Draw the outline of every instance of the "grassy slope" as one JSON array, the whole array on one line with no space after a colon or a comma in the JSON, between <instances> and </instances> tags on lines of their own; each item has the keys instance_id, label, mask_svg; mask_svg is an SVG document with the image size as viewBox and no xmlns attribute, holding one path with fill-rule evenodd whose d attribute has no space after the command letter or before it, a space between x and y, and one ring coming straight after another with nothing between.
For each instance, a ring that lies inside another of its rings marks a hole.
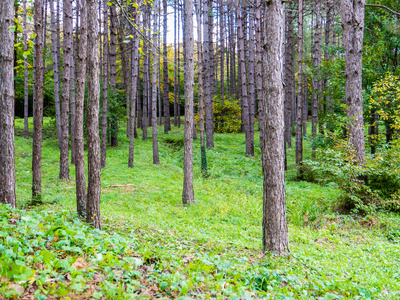
<instances>
[{"instance_id":1,"label":"grassy slope","mask_svg":"<svg viewBox=\"0 0 400 300\"><path fill-rule=\"evenodd\" d=\"M289 299L308 299L312 298L329 299L356 298L398 299L400 295L400 273L398 269L400 258L400 246L387 241L384 228L399 221L399 217L386 215L369 220L357 220L331 212L340 192L333 187L324 187L310 183L293 181L294 171L294 149L289 150L289 168L287 184L287 200L291 254L287 259L261 255L262 177L258 141L254 158L246 157L244 137L238 134L225 135L215 134L215 148L207 152L210 177L204 180L200 174L200 152L199 141L195 141L195 190L196 204L189 207L182 206L181 199L183 153L178 141L182 139L182 130L173 129L168 142L160 129L160 155L161 165L153 167L151 141L135 140L135 168L130 170L127 166L128 144L124 131L120 132L120 147L108 149L107 168L102 171L102 218L105 231L117 232L123 235L133 233L137 240L136 252L144 257L155 270L145 275L170 297L180 294L195 298L261 297L272 298L285 295ZM56 142L50 139L44 141L43 156L43 195L46 205L36 209L49 211L74 210L74 181L62 182L58 180L58 151ZM21 207L29 200L31 183L31 140L16 137L17 186L18 202ZM131 184L137 187L115 188L109 186ZM22 122L17 120L17 128L22 128ZM74 178L74 170L72 166L70 178Z\"/></svg>"}]
</instances>

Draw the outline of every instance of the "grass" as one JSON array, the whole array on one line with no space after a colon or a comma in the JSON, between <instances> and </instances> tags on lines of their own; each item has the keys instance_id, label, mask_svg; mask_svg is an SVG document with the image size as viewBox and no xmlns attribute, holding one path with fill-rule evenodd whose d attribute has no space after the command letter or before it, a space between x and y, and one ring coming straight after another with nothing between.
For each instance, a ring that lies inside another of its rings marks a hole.
<instances>
[{"instance_id":1,"label":"grass","mask_svg":"<svg viewBox=\"0 0 400 300\"><path fill-rule=\"evenodd\" d=\"M102 171L102 201L101 206L103 233L93 232L78 221L75 215L75 181L58 181L58 167L59 153L57 143L50 135L43 143L43 197L45 204L39 207L27 207L31 191L31 140L16 136L16 162L18 206L24 210L8 213L8 220L16 214L20 226L30 226L22 216L33 215L51 229L58 222L63 226L74 224L75 232L83 232L82 236L102 235L108 237L118 233L118 243L130 245L120 252L106 250L100 239L96 242L100 246L91 252L78 243L81 252L61 252L71 264L81 257L90 264L82 271L72 269L77 275L69 281L57 281L57 285L46 282L51 276L40 278L43 272L30 265L36 275L30 280L20 280L27 293L29 286L38 287L35 291L37 300L63 296L73 299L97 297L103 299L152 298L156 297L194 299L400 299L400 247L397 240L400 235L399 216L395 214L381 214L362 218L337 214L334 209L340 192L334 185L323 186L295 180L294 148L288 151L289 170L287 174L287 204L291 255L281 258L261 254L262 188L262 176L258 137L256 137L255 157L246 157L244 136L240 134L215 134L215 148L207 152L210 178L201 178L199 140L195 141L195 171L194 182L196 205L182 206L183 160L182 129L174 128L168 136L159 131L160 166L152 165L151 138L146 141L135 139L135 168L127 168L128 144L125 131L120 131L120 147L108 148L107 168ZM111 251L119 262L106 261L104 265L95 259L100 254L105 255ZM47 267L57 276L71 273L71 268L58 268L54 264ZM12 278L0 284L3 297L10 295L9 285L18 281ZM136 257L141 263L126 263L125 257ZM23 127L22 120L16 120L16 130L20 133ZM309 143L305 141L305 156L310 158ZM107 279L99 283L93 279L96 274ZM47 120L45 126L51 134L53 124ZM60 234L65 240L78 234ZM74 168L70 167L70 179L74 178ZM58 247L45 250L56 254ZM0 237L0 246L9 243ZM119 274L118 268L122 268L124 277ZM74 284L81 284L78 290Z\"/></svg>"}]
</instances>

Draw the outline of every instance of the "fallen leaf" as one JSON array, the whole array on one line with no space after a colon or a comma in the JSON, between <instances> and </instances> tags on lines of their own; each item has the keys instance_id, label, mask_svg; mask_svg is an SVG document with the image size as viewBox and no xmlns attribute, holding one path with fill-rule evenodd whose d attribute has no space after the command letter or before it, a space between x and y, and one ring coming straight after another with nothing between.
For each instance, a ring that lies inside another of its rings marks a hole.
<instances>
[{"instance_id":1,"label":"fallen leaf","mask_svg":"<svg viewBox=\"0 0 400 300\"><path fill-rule=\"evenodd\" d=\"M79 257L72 265L74 267L78 270L81 270L86 268L87 266L87 262L85 261L83 257Z\"/></svg>"}]
</instances>

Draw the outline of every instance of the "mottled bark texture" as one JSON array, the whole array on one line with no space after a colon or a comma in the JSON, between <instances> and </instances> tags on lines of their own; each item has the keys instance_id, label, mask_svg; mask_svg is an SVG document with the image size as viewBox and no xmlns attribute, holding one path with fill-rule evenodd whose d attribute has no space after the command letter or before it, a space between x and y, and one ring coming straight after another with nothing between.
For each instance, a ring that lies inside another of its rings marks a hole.
<instances>
[{"instance_id":1,"label":"mottled bark texture","mask_svg":"<svg viewBox=\"0 0 400 300\"><path fill-rule=\"evenodd\" d=\"M63 70L62 102L61 111L61 128L60 169L59 178L63 180L69 180L69 111L70 89L70 81L71 69L73 40L72 29L72 0L63 0L63 49L64 53Z\"/></svg>"},{"instance_id":2,"label":"mottled bark texture","mask_svg":"<svg viewBox=\"0 0 400 300\"><path fill-rule=\"evenodd\" d=\"M182 198L184 204L189 204L194 203L193 174L193 139L194 117L194 55L193 10L193 0L185 0L184 5L185 29L184 33L185 47L185 81L185 111L184 146L184 177Z\"/></svg>"},{"instance_id":3,"label":"mottled bark texture","mask_svg":"<svg viewBox=\"0 0 400 300\"><path fill-rule=\"evenodd\" d=\"M54 88L54 95L55 111L57 131L58 145L61 150L61 122L60 99L60 76L59 69L60 71L59 63L60 65L59 58L59 50L57 47L57 41L58 36L57 31L57 15L54 11L54 1L50 1L51 28L52 51L53 59L53 66Z\"/></svg>"},{"instance_id":4,"label":"mottled bark texture","mask_svg":"<svg viewBox=\"0 0 400 300\"><path fill-rule=\"evenodd\" d=\"M164 113L164 133L168 133L169 130L171 130L170 112L169 97L169 92L168 69L167 46L167 0L163 0L163 56L163 85L164 91L163 90ZM161 113L160 116L161 119Z\"/></svg>"},{"instance_id":5,"label":"mottled bark texture","mask_svg":"<svg viewBox=\"0 0 400 300\"><path fill-rule=\"evenodd\" d=\"M284 96L283 75L284 45L284 3L280 0L270 0L266 5L265 11L266 33L264 44L266 64L265 77L265 102L264 113L266 114L265 131L265 141L264 152L262 153L264 177L263 212L263 247L265 252L270 251L277 255L286 255L289 251L288 230L286 216L285 189L284 154Z\"/></svg>"},{"instance_id":6,"label":"mottled bark texture","mask_svg":"<svg viewBox=\"0 0 400 300\"><path fill-rule=\"evenodd\" d=\"M132 25L132 34L134 37L132 43L133 43L131 53L131 75L130 110L129 123L130 121L129 132L129 148L128 167L133 168L134 162L134 130L136 114L135 115L136 109L136 105L138 92L139 70L139 49L140 37L137 31ZM136 24L139 21L140 15L135 11L132 17L136 19Z\"/></svg>"},{"instance_id":7,"label":"mottled bark texture","mask_svg":"<svg viewBox=\"0 0 400 300\"><path fill-rule=\"evenodd\" d=\"M101 168L105 168L106 166L107 139L107 126L108 104L109 68L109 46L108 23L108 8L107 1L104 1L103 12L103 47L103 56L102 79L102 108L101 131Z\"/></svg>"},{"instance_id":8,"label":"mottled bark texture","mask_svg":"<svg viewBox=\"0 0 400 300\"><path fill-rule=\"evenodd\" d=\"M28 75L28 67L27 58L24 54L24 137L27 138L29 137L29 125L28 121L29 113L28 107L29 109L29 96ZM23 0L23 28L24 48L24 52L28 51L27 32L27 0Z\"/></svg>"},{"instance_id":9,"label":"mottled bark texture","mask_svg":"<svg viewBox=\"0 0 400 300\"><path fill-rule=\"evenodd\" d=\"M9 204L15 208L16 206L15 183L15 166L14 133L14 78L13 74L14 62L14 35L10 28L14 23L14 0L2 0L0 3L0 203Z\"/></svg>"},{"instance_id":10,"label":"mottled bark texture","mask_svg":"<svg viewBox=\"0 0 400 300\"><path fill-rule=\"evenodd\" d=\"M86 211L86 222L101 230L100 215L101 180L100 155L100 142L98 126L99 122L100 83L99 82L99 47L98 30L97 7L98 3L97 0L87 0L88 32L87 70L88 86L87 124L88 173L88 187Z\"/></svg>"},{"instance_id":11,"label":"mottled bark texture","mask_svg":"<svg viewBox=\"0 0 400 300\"><path fill-rule=\"evenodd\" d=\"M85 173L84 150L84 103L85 91L87 55L87 5L86 1L81 1L80 24L79 52L77 54L77 58L78 62L77 67L77 87L75 103L76 108L75 117L75 162L76 195L77 205L77 214L82 217L85 215L86 207L86 182Z\"/></svg>"},{"instance_id":12,"label":"mottled bark texture","mask_svg":"<svg viewBox=\"0 0 400 300\"><path fill-rule=\"evenodd\" d=\"M302 120L303 116L302 112L303 106L303 60L303 0L298 0L298 15L299 13L298 22L298 85L297 100L296 123L296 164L302 164L303 156L303 136L302 131L303 127ZM298 172L301 173L301 167Z\"/></svg>"},{"instance_id":13,"label":"mottled bark texture","mask_svg":"<svg viewBox=\"0 0 400 300\"><path fill-rule=\"evenodd\" d=\"M43 52L43 45L42 4L42 0L35 0L34 7L34 20L36 37L35 38L35 82L36 96L34 104L34 128L32 154L32 197L37 201L41 201L41 195L42 191L41 178L42 150L42 135L43 113L43 82L41 79L43 76L43 62L42 58Z\"/></svg>"},{"instance_id":14,"label":"mottled bark texture","mask_svg":"<svg viewBox=\"0 0 400 300\"><path fill-rule=\"evenodd\" d=\"M113 96L116 96L116 85L117 79L116 80L117 73L116 75L117 69L116 65L117 63L117 54L116 50L117 38L117 14L116 5L112 4L110 7L110 51L109 55L110 63L110 85L112 92ZM111 124L111 146L118 146L118 119L116 113L112 110L110 116ZM116 102L116 99L112 100Z\"/></svg>"},{"instance_id":15,"label":"mottled bark texture","mask_svg":"<svg viewBox=\"0 0 400 300\"><path fill-rule=\"evenodd\" d=\"M158 9L158 0L155 0L153 19L153 44L152 51L153 57L152 80L152 104L151 109L152 115L151 113L152 135L153 157L153 164L159 164L160 162L159 158L158 143L157 120L157 78L158 70L157 45L156 41L158 37L157 30L158 32L158 17L157 13Z\"/></svg>"},{"instance_id":16,"label":"mottled bark texture","mask_svg":"<svg viewBox=\"0 0 400 300\"><path fill-rule=\"evenodd\" d=\"M292 2L288 4L288 8L286 15L286 40L285 63L285 99L284 103L285 119L285 141L290 149L292 146L291 132L292 120L292 112L293 104L295 101L295 75L294 56L293 25L293 18L294 20L292 9L293 5Z\"/></svg>"},{"instance_id":17,"label":"mottled bark texture","mask_svg":"<svg viewBox=\"0 0 400 300\"><path fill-rule=\"evenodd\" d=\"M349 140L355 151L355 163L361 165L365 164L364 124L363 117L362 75L362 62L364 27L364 20L365 0L341 0L341 9L343 28L343 44L345 52L345 65L346 87L346 100L349 136Z\"/></svg>"}]
</instances>

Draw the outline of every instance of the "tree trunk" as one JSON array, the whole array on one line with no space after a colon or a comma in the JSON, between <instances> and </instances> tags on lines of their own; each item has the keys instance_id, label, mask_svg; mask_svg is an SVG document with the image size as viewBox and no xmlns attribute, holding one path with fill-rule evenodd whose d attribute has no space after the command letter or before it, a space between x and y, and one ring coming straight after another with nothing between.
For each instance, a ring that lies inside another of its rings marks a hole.
<instances>
[{"instance_id":1,"label":"tree trunk","mask_svg":"<svg viewBox=\"0 0 400 300\"><path fill-rule=\"evenodd\" d=\"M144 58L143 65L143 107L142 112L143 110L142 129L142 137L143 141L147 140L148 115L148 108L149 110L148 104L149 92L148 94L149 88L148 89L149 84L148 80L149 66L149 61L148 56L149 58L148 47L148 42L144 40L143 44L144 42L143 50L145 54L143 60ZM144 14L144 25L143 23L144 28L148 28L150 25L148 13L150 8L146 6Z\"/></svg>"},{"instance_id":2,"label":"tree trunk","mask_svg":"<svg viewBox=\"0 0 400 300\"><path fill-rule=\"evenodd\" d=\"M152 83L152 134L153 156L153 164L159 165L160 161L159 158L158 143L157 120L157 79L158 69L157 46L156 42L158 38L158 33L157 35L158 27L158 21L157 10L159 5L158 2L160 0L155 0L154 6L153 25L153 45L152 49L153 53ZM166 123L164 129L167 129L167 125Z\"/></svg>"},{"instance_id":3,"label":"tree trunk","mask_svg":"<svg viewBox=\"0 0 400 300\"><path fill-rule=\"evenodd\" d=\"M308 108L309 104L308 95L308 74L306 73L304 73L304 93L303 112L303 136L305 136L307 135L307 131L308 113Z\"/></svg>"},{"instance_id":4,"label":"tree trunk","mask_svg":"<svg viewBox=\"0 0 400 300\"><path fill-rule=\"evenodd\" d=\"M210 37L210 28L209 7L212 6L212 1L208 0L204 2L204 11L203 19L204 25L204 62L204 90L205 92L204 97L205 111L206 143L208 149L214 147L214 141L213 136L214 132L213 123L213 107L212 82L212 71L211 56L210 52L212 51L213 43L209 40L213 37Z\"/></svg>"},{"instance_id":5,"label":"tree trunk","mask_svg":"<svg viewBox=\"0 0 400 300\"><path fill-rule=\"evenodd\" d=\"M56 118L57 134L59 149L61 149L61 123L60 100L60 81L59 76L60 78L59 69L60 71L59 64L59 49L57 49L57 43L59 43L57 39L58 35L57 34L57 22L56 17L54 11L54 1L50 1L51 26L52 51L53 57L53 65L54 87L54 92L55 112Z\"/></svg>"},{"instance_id":6,"label":"tree trunk","mask_svg":"<svg viewBox=\"0 0 400 300\"><path fill-rule=\"evenodd\" d=\"M138 88L139 74L139 49L140 37L137 31L132 25L132 31L133 29L132 35L134 36L133 43L133 47L131 51L131 71L132 69L131 76L131 90L130 95L131 99L130 108L130 117L129 121L130 123L129 130L130 128L129 137L129 150L128 167L133 168L134 162L134 129L136 113L136 104L138 92L137 93ZM133 12L133 17L136 18L138 24L138 18L140 18L140 14L138 14L136 8L134 14Z\"/></svg>"},{"instance_id":7,"label":"tree trunk","mask_svg":"<svg viewBox=\"0 0 400 300\"><path fill-rule=\"evenodd\" d=\"M286 39L285 64L285 99L284 103L285 117L285 141L290 149L292 146L291 128L292 124L292 112L293 102L295 102L295 95L293 92L295 89L295 80L294 76L295 70L294 62L293 37L293 14L292 10L293 6L292 2L288 4L289 8L287 12L286 33Z\"/></svg>"},{"instance_id":8,"label":"tree trunk","mask_svg":"<svg viewBox=\"0 0 400 300\"><path fill-rule=\"evenodd\" d=\"M32 153L32 177L33 181L32 188L32 196L35 201L41 202L41 195L42 191L41 180L42 145L42 135L43 113L43 81L41 80L43 76L43 62L42 58L43 52L43 29L42 0L35 0L34 5L34 15L35 31L36 35L35 40L35 77L36 81L35 84L36 94L34 114L34 128Z\"/></svg>"},{"instance_id":9,"label":"tree trunk","mask_svg":"<svg viewBox=\"0 0 400 300\"><path fill-rule=\"evenodd\" d=\"M97 229L101 229L100 216L101 179L100 156L100 142L98 126L99 124L99 109L100 95L99 72L99 41L98 37L97 0L87 0L88 32L88 51L87 55L88 69L88 94L87 117L87 138L88 160L88 189L86 211L86 221Z\"/></svg>"},{"instance_id":10,"label":"tree trunk","mask_svg":"<svg viewBox=\"0 0 400 300\"><path fill-rule=\"evenodd\" d=\"M265 14L266 28L266 41L269 41L265 46L266 67L265 74L265 85L266 89L264 113L266 114L264 152L262 155L263 160L264 178L263 217L263 244L264 252L270 251L277 255L286 255L289 251L288 230L286 216L285 191L284 152L284 132L283 81L284 39L284 3L280 0L270 0L266 5Z\"/></svg>"},{"instance_id":11,"label":"tree trunk","mask_svg":"<svg viewBox=\"0 0 400 300\"><path fill-rule=\"evenodd\" d=\"M221 37L220 44L220 54L221 52L220 61L221 76L220 91L222 103L224 102L225 92L225 78L224 69L225 63L224 65L225 57L225 41L226 21L225 16L224 2L220 0L219 6L220 4L220 39Z\"/></svg>"},{"instance_id":12,"label":"tree trunk","mask_svg":"<svg viewBox=\"0 0 400 300\"><path fill-rule=\"evenodd\" d=\"M365 163L364 125L363 116L362 78L362 61L364 26L364 20L365 0L352 1L350 0L341 0L341 8L343 28L343 42L345 53L346 94L346 101L349 132L349 140L355 151L355 162L359 165L364 165Z\"/></svg>"},{"instance_id":13,"label":"tree trunk","mask_svg":"<svg viewBox=\"0 0 400 300\"><path fill-rule=\"evenodd\" d=\"M249 42L248 65L248 73L249 95L248 101L249 103L249 132L250 138L249 136L250 148L251 156L254 156L254 125L256 104L255 79L255 69L256 49L255 42L256 44L255 37L255 9L253 6L250 8L249 21Z\"/></svg>"},{"instance_id":14,"label":"tree trunk","mask_svg":"<svg viewBox=\"0 0 400 300\"><path fill-rule=\"evenodd\" d=\"M193 138L194 116L194 56L193 11L193 0L186 0L184 3L185 31L184 37L185 43L185 99L185 110L184 155L184 177L182 199L183 197L183 204L189 204L194 203L193 174Z\"/></svg>"},{"instance_id":15,"label":"tree trunk","mask_svg":"<svg viewBox=\"0 0 400 300\"><path fill-rule=\"evenodd\" d=\"M170 117L169 94L168 70L167 43L167 23L168 25L167 18L167 0L163 0L163 14L164 12L163 19L163 78L164 84L163 82L164 88L163 94L164 110L164 132L166 135L170 129L171 131Z\"/></svg>"},{"instance_id":16,"label":"tree trunk","mask_svg":"<svg viewBox=\"0 0 400 300\"><path fill-rule=\"evenodd\" d=\"M0 3L0 89L0 183L0 203L8 204L15 208L16 206L15 183L15 166L14 133L14 78L13 74L14 52L14 35L9 29L14 23L14 0L2 0ZM40 7L36 7L37 3L35 3L35 13ZM41 16L35 16L35 25L37 25L36 18ZM26 3L24 1L24 12ZM40 59L36 61L42 61ZM38 31L42 28L40 27Z\"/></svg>"},{"instance_id":17,"label":"tree trunk","mask_svg":"<svg viewBox=\"0 0 400 300\"><path fill-rule=\"evenodd\" d=\"M109 73L109 46L108 23L108 10L107 1L104 1L103 12L104 16L103 27L103 49L102 86L102 106L101 141L101 168L105 168L106 166L107 137L108 119L108 95Z\"/></svg>"},{"instance_id":18,"label":"tree trunk","mask_svg":"<svg viewBox=\"0 0 400 300\"><path fill-rule=\"evenodd\" d=\"M245 135L246 143L246 155L250 156L254 156L254 146L252 150L251 144L250 135L249 105L248 98L247 76L245 52L245 41L244 32L245 34L244 25L245 20L243 17L243 13L244 7L238 7L237 10L238 34L238 45L240 66L241 86L241 93L242 115L243 127Z\"/></svg>"},{"instance_id":19,"label":"tree trunk","mask_svg":"<svg viewBox=\"0 0 400 300\"><path fill-rule=\"evenodd\" d=\"M296 164L301 165L303 160L303 134L302 130L303 126L303 80L303 0L298 0L298 11L299 15L298 22L298 48L299 46L298 53L298 85L297 102L296 125ZM299 174L301 174L301 169L299 169Z\"/></svg>"},{"instance_id":20,"label":"tree trunk","mask_svg":"<svg viewBox=\"0 0 400 300\"><path fill-rule=\"evenodd\" d=\"M27 138L29 137L29 124L28 120L29 114L29 91L28 74L28 70L27 57L28 56L24 55L24 137ZM26 9L27 0L23 0L23 26L24 48L24 52L28 52L27 35L27 7Z\"/></svg>"},{"instance_id":21,"label":"tree trunk","mask_svg":"<svg viewBox=\"0 0 400 300\"><path fill-rule=\"evenodd\" d=\"M110 84L112 92L114 98L113 101L117 101L116 97L116 60L117 56L116 51L117 24L117 16L116 5L112 4L110 8L110 57L109 55L110 62ZM115 111L112 111L110 116L111 122L111 146L118 146L118 118ZM113 103L114 108L118 104Z\"/></svg>"},{"instance_id":22,"label":"tree trunk","mask_svg":"<svg viewBox=\"0 0 400 300\"><path fill-rule=\"evenodd\" d=\"M84 150L84 108L85 88L87 65L87 49L88 51L87 34L88 19L87 10L87 5L86 1L81 1L80 14L80 27L79 50L77 54L78 63L77 66L77 81L75 105L76 106L75 119L74 121L75 125L75 169L76 189L77 211L78 215L81 217L85 216L86 208L86 182L85 173Z\"/></svg>"},{"instance_id":23,"label":"tree trunk","mask_svg":"<svg viewBox=\"0 0 400 300\"><path fill-rule=\"evenodd\" d=\"M177 92L178 94L177 87L177 76L178 72L177 63L177 17L177 0L174 0L174 125L176 128L177 124Z\"/></svg>"},{"instance_id":24,"label":"tree trunk","mask_svg":"<svg viewBox=\"0 0 400 300\"><path fill-rule=\"evenodd\" d=\"M73 39L72 30L72 4L71 0L63 0L63 50L64 52L63 69L62 103L61 110L61 128L60 169L59 178L62 180L69 180L69 111L70 89L71 62L72 60L72 43Z\"/></svg>"},{"instance_id":25,"label":"tree trunk","mask_svg":"<svg viewBox=\"0 0 400 300\"><path fill-rule=\"evenodd\" d=\"M262 33L262 25L261 27L262 13L261 0L257 0L256 5L256 13L255 11L256 17L256 51L257 55L256 70L256 84L257 94L258 112L258 116L260 132L260 146L263 147L264 143L264 133L263 131L265 127L264 122L265 122L265 118L262 107L263 107L263 98L264 94L263 83L263 64Z\"/></svg>"},{"instance_id":26,"label":"tree trunk","mask_svg":"<svg viewBox=\"0 0 400 300\"><path fill-rule=\"evenodd\" d=\"M76 92L75 88L76 82L76 57L78 49L78 37L79 15L79 3L77 3L76 10L75 36L73 51L71 61L72 65L71 66L71 72L70 91L70 95L71 99L70 103L71 119L71 164L75 164L76 153L75 138L75 129L76 107Z\"/></svg>"}]
</instances>

